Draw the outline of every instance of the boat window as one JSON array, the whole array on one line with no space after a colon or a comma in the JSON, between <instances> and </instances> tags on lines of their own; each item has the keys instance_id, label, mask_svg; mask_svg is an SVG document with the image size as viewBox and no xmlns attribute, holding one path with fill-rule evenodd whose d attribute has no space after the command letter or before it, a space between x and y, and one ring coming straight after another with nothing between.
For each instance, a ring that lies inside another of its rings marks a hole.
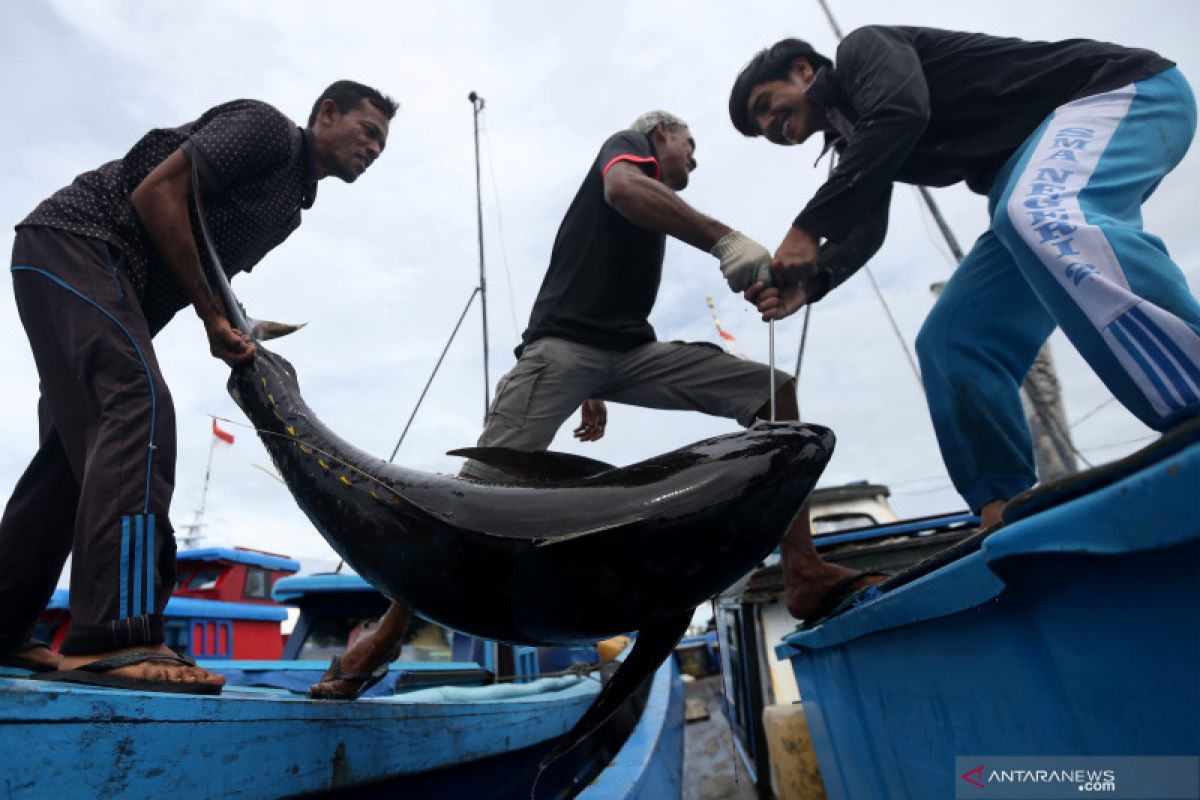
<instances>
[{"instance_id":1,"label":"boat window","mask_svg":"<svg viewBox=\"0 0 1200 800\"><path fill-rule=\"evenodd\" d=\"M739 755L750 769L756 769L762 732L760 718L762 707L761 697L754 696L762 688L762 678L755 650L757 643L754 618L750 608L726 607L722 626L726 633L725 654L727 668L724 676L726 696L731 708L730 726L734 735L740 742Z\"/></svg>"},{"instance_id":2,"label":"boat window","mask_svg":"<svg viewBox=\"0 0 1200 800\"><path fill-rule=\"evenodd\" d=\"M453 657L449 631L435 624L416 618L408 633L399 660L424 662L435 661L451 661Z\"/></svg>"},{"instance_id":3,"label":"boat window","mask_svg":"<svg viewBox=\"0 0 1200 800\"><path fill-rule=\"evenodd\" d=\"M270 599L271 581L271 573L264 568L253 566L248 566L244 586L243 597L253 599Z\"/></svg>"},{"instance_id":4,"label":"boat window","mask_svg":"<svg viewBox=\"0 0 1200 800\"><path fill-rule=\"evenodd\" d=\"M363 623L369 624L375 620L368 618L327 615L316 618L308 631L296 657L301 660L325 660L344 651L348 645L350 631Z\"/></svg>"},{"instance_id":5,"label":"boat window","mask_svg":"<svg viewBox=\"0 0 1200 800\"><path fill-rule=\"evenodd\" d=\"M188 583L187 588L191 590L198 590L215 588L224 570L220 568L199 569L194 573Z\"/></svg>"},{"instance_id":6,"label":"boat window","mask_svg":"<svg viewBox=\"0 0 1200 800\"><path fill-rule=\"evenodd\" d=\"M189 620L167 620L164 624L164 643L175 652L185 655L190 655Z\"/></svg>"},{"instance_id":7,"label":"boat window","mask_svg":"<svg viewBox=\"0 0 1200 800\"><path fill-rule=\"evenodd\" d=\"M366 633L374 627L375 619L353 616L324 615L314 620L296 656L300 660L327 660L333 655L342 653L350 643L352 631ZM406 638L398 661L421 662L452 662L452 649L449 632L439 626L420 619L414 619Z\"/></svg>"},{"instance_id":8,"label":"boat window","mask_svg":"<svg viewBox=\"0 0 1200 800\"><path fill-rule=\"evenodd\" d=\"M192 572L189 570L178 572L175 579L175 590L185 587L192 576Z\"/></svg>"},{"instance_id":9,"label":"boat window","mask_svg":"<svg viewBox=\"0 0 1200 800\"><path fill-rule=\"evenodd\" d=\"M746 703L744 694L743 677L743 656L741 640L740 609L728 608L724 609L726 634L726 653L727 665L724 677L727 700L732 707L734 718L731 722L737 734L744 740L746 736L744 721Z\"/></svg>"},{"instance_id":10,"label":"boat window","mask_svg":"<svg viewBox=\"0 0 1200 800\"><path fill-rule=\"evenodd\" d=\"M859 513L848 513L846 514L837 514L818 517L813 518L813 533L818 534L828 533L853 529L870 527L877 524L876 520L867 514Z\"/></svg>"}]
</instances>

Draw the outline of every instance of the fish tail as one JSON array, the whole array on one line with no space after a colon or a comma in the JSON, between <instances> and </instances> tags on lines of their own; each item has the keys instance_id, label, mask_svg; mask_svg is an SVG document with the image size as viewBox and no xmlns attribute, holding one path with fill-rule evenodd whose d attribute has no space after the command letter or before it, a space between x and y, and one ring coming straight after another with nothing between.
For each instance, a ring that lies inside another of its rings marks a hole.
<instances>
[{"instance_id":1,"label":"fish tail","mask_svg":"<svg viewBox=\"0 0 1200 800\"><path fill-rule=\"evenodd\" d=\"M670 654L692 620L692 611L685 614L652 624L640 630L632 648L622 664L577 723L556 744L539 764L538 777L548 767L598 729L658 667Z\"/></svg>"}]
</instances>

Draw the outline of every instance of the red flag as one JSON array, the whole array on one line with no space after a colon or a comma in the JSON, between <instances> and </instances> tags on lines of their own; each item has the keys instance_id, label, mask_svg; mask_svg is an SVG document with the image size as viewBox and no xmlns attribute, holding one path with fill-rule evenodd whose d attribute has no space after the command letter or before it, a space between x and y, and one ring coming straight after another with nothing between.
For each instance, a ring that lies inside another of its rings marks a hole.
<instances>
[{"instance_id":1,"label":"red flag","mask_svg":"<svg viewBox=\"0 0 1200 800\"><path fill-rule=\"evenodd\" d=\"M215 417L212 422L212 428L214 436L226 443L232 445L234 442L234 436L226 431L218 427Z\"/></svg>"},{"instance_id":2,"label":"red flag","mask_svg":"<svg viewBox=\"0 0 1200 800\"><path fill-rule=\"evenodd\" d=\"M740 358L745 358L738 348L735 336L722 328L715 312L715 306L711 297L706 297L706 305L708 305L714 326L720 338L729 344L724 348L730 353Z\"/></svg>"}]
</instances>

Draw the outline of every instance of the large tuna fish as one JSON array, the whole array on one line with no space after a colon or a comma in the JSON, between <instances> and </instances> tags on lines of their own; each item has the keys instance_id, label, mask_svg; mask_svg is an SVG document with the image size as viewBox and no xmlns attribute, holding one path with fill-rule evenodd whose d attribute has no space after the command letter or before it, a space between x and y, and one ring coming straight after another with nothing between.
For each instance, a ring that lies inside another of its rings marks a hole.
<instances>
[{"instance_id":1,"label":"large tuna fish","mask_svg":"<svg viewBox=\"0 0 1200 800\"><path fill-rule=\"evenodd\" d=\"M561 645L593 642L621 633L639 631L635 646L590 709L549 758L570 748L601 722L659 665L684 631L695 607L737 580L773 550L813 488L832 451L835 437L828 429L796 423L760 423L745 431L709 439L621 469L575 456L478 448L456 451L519 475L512 484L490 484L403 468L356 449L324 426L302 399L293 366L258 343L253 361L233 369L228 390L253 424L296 501L331 547L366 580L392 599L406 603L427 619L478 636L523 645ZM223 302L235 327L259 335L265 327L246 319L210 246L209 282Z\"/></svg>"}]
</instances>

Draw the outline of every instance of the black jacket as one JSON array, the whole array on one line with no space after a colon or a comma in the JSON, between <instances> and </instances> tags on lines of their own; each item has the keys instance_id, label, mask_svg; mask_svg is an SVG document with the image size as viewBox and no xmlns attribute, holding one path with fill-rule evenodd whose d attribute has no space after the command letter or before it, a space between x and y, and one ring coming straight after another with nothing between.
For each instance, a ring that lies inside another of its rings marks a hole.
<instances>
[{"instance_id":1,"label":"black jacket","mask_svg":"<svg viewBox=\"0 0 1200 800\"><path fill-rule=\"evenodd\" d=\"M847 279L879 249L885 235L892 182L944 187L964 180L974 192L986 194L1004 163L1055 108L1076 99L1104 92L1151 76L1174 65L1151 51L1080 39L1049 43L917 27L869 26L852 31L838 47L834 67L819 70L807 95L824 109L837 111L854 126L850 139L827 133L827 141L842 155L836 169L796 219L794 224L815 236L827 238L818 267L828 275L830 289Z\"/></svg>"}]
</instances>

